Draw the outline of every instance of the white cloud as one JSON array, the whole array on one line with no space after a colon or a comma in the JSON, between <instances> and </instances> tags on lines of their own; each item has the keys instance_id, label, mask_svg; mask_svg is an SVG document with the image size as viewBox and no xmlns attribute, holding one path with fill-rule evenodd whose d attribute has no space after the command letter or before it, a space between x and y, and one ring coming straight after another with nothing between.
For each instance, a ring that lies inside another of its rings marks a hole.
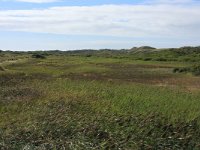
<instances>
[{"instance_id":1,"label":"white cloud","mask_svg":"<svg viewBox=\"0 0 200 150\"><path fill-rule=\"evenodd\" d=\"M177 37L181 38L183 37L200 38L200 6L189 6L185 5L181 6L173 5L103 5L101 6L80 6L56 7L40 10L5 10L0 11L0 31L23 31L28 32L49 33L71 35L79 34L80 35L99 35L118 36L122 37L124 36L136 38L139 37L143 37L147 38L152 37Z\"/></svg>"},{"instance_id":2,"label":"white cloud","mask_svg":"<svg viewBox=\"0 0 200 150\"><path fill-rule=\"evenodd\" d=\"M192 4L198 2L195 0L146 0L145 3L152 4Z\"/></svg>"}]
</instances>

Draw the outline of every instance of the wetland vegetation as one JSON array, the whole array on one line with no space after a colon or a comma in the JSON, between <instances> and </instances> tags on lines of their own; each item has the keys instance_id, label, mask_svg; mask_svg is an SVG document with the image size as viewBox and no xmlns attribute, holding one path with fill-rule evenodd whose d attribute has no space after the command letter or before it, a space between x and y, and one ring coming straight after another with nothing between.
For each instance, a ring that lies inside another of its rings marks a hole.
<instances>
[{"instance_id":1,"label":"wetland vegetation","mask_svg":"<svg viewBox=\"0 0 200 150\"><path fill-rule=\"evenodd\" d=\"M110 50L106 49L102 50L60 51L10 52L12 51L0 51L0 149L4 150L25 149L29 150L50 149L115 149L182 149L200 149L200 76L200 47L187 47L168 49L157 49L147 46L125 50Z\"/></svg>"}]
</instances>

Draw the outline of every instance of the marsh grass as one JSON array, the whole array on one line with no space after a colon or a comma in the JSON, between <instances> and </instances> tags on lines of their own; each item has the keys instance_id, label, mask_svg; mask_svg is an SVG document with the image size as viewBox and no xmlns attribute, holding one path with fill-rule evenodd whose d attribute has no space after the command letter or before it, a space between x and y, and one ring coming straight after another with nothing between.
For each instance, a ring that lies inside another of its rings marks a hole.
<instances>
[{"instance_id":1,"label":"marsh grass","mask_svg":"<svg viewBox=\"0 0 200 150\"><path fill-rule=\"evenodd\" d=\"M150 62L136 61L125 59L93 57L69 56L56 56L52 55L44 59L29 59L23 62L19 62L5 65L6 71L0 74L0 147L3 149L100 149L199 149L200 143L200 111L198 106L200 105L200 92L186 91L185 87L193 86L198 89L199 78L182 74L173 74L174 67L191 65L186 63L160 62ZM166 86L158 86L158 84L166 84Z\"/></svg>"}]
</instances>

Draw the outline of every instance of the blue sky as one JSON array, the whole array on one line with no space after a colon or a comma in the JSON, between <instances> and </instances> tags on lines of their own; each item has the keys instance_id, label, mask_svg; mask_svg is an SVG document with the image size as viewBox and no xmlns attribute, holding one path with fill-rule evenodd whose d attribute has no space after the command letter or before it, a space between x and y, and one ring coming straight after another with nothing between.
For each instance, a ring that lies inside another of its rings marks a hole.
<instances>
[{"instance_id":1,"label":"blue sky","mask_svg":"<svg viewBox=\"0 0 200 150\"><path fill-rule=\"evenodd\" d=\"M20 3L16 1L12 0L0 0L0 8L1 10L12 9L28 9L41 8L45 8L57 6L89 6L98 5L115 4L119 4L117 5L124 4L138 4L142 2L142 0L64 0L60 1L48 3L34 3L20 2Z\"/></svg>"},{"instance_id":2,"label":"blue sky","mask_svg":"<svg viewBox=\"0 0 200 150\"><path fill-rule=\"evenodd\" d=\"M126 48L130 48L134 46L150 45L151 46L167 48L168 47L179 47L188 45L195 46L200 46L200 2L193 0L110 0L29 0L0 0L0 49L21 50L36 50L40 49L44 50L55 49L65 50L74 49L91 49L112 48L117 49Z\"/></svg>"}]
</instances>

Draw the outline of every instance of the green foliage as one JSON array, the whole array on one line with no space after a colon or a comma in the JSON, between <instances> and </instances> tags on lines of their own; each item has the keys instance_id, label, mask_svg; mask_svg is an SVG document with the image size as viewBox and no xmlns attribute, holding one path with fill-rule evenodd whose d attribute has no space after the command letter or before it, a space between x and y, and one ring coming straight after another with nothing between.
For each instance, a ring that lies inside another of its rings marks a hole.
<instances>
[{"instance_id":1,"label":"green foliage","mask_svg":"<svg viewBox=\"0 0 200 150\"><path fill-rule=\"evenodd\" d=\"M174 49L163 49L157 50L159 49L153 50L145 50L147 51L141 50L139 52L138 48L132 49L131 53L132 55L135 59L139 58L143 58L143 60L147 59L157 61L173 61L190 62L200 62L200 47L182 47L184 48Z\"/></svg>"},{"instance_id":2,"label":"green foliage","mask_svg":"<svg viewBox=\"0 0 200 150\"><path fill-rule=\"evenodd\" d=\"M157 58L154 60L159 61L169 61L165 58Z\"/></svg>"},{"instance_id":3,"label":"green foliage","mask_svg":"<svg viewBox=\"0 0 200 150\"><path fill-rule=\"evenodd\" d=\"M151 58L145 58L142 60L147 61L151 61L153 59Z\"/></svg>"},{"instance_id":4,"label":"green foliage","mask_svg":"<svg viewBox=\"0 0 200 150\"><path fill-rule=\"evenodd\" d=\"M135 52L127 50L121 50L117 51L105 50L94 51L90 50L65 52L61 51L51 51L45 52L41 51L24 53L5 52L1 57L1 64L5 70L0 73L0 149L90 149L198 149L200 142L200 112L199 108L200 102L199 77L195 77L191 75L180 74L176 74L172 72L185 72L192 71L198 75L200 67L191 60L198 61L198 50L193 53L187 53L184 47L184 54L179 54L176 49L158 50L159 49L143 50ZM32 59L31 56L37 54L44 56L49 56L45 59Z\"/></svg>"},{"instance_id":5,"label":"green foliage","mask_svg":"<svg viewBox=\"0 0 200 150\"><path fill-rule=\"evenodd\" d=\"M177 73L192 73L194 75L199 76L200 74L200 65L195 65L191 67L176 68L173 69L173 72L175 73L179 72Z\"/></svg>"},{"instance_id":6,"label":"green foliage","mask_svg":"<svg viewBox=\"0 0 200 150\"><path fill-rule=\"evenodd\" d=\"M43 55L39 54L34 54L33 53L32 58L43 59L47 58Z\"/></svg>"}]
</instances>

